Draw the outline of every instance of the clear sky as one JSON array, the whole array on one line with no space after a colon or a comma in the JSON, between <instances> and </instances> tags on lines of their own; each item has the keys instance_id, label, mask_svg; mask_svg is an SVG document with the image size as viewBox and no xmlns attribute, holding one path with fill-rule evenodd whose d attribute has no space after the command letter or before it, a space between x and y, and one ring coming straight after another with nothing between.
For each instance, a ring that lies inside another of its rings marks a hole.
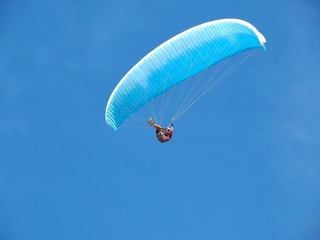
<instances>
[{"instance_id":1,"label":"clear sky","mask_svg":"<svg viewBox=\"0 0 320 240\"><path fill-rule=\"evenodd\" d=\"M272 0L266 1L244 0L184 0L139 0L43 1L1 0L0 5L0 240L62 240L66 239L155 240L318 240L320 236L320 49L320 3L315 0ZM159 144L151 128L121 128L116 132L105 123L104 114L107 101L116 84L130 68L146 54L161 43L184 30L202 23L223 18L239 18L250 22L262 32L267 40L267 51L252 58L200 101L176 122L174 138L170 143Z\"/></svg>"}]
</instances>

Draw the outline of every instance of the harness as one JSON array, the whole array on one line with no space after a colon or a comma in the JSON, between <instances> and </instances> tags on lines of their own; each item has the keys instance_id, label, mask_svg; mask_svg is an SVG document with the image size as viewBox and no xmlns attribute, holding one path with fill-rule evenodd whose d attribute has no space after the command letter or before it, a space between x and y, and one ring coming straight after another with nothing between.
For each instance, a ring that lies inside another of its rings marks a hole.
<instances>
[{"instance_id":1,"label":"harness","mask_svg":"<svg viewBox=\"0 0 320 240\"><path fill-rule=\"evenodd\" d=\"M157 130L156 131L156 135L159 141L162 143L166 142L171 140L172 136L173 135L169 133L165 130L167 129L162 128Z\"/></svg>"}]
</instances>

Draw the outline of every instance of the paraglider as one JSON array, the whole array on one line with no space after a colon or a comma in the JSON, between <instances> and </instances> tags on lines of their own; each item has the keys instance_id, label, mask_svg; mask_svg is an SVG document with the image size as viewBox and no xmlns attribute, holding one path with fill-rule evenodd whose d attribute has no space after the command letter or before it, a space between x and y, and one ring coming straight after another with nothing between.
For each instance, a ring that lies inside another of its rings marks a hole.
<instances>
[{"instance_id":1,"label":"paraglider","mask_svg":"<svg viewBox=\"0 0 320 240\"><path fill-rule=\"evenodd\" d=\"M190 85L191 90L183 101L180 96L178 103L182 105L176 107L170 121L173 121L177 119L210 89L225 77L225 72L218 77L216 75L218 71L223 72L226 67L232 67L245 59L255 50L265 50L265 38L254 26L245 21L237 19L223 19L205 23L189 29L171 38L150 52L128 71L114 89L108 101L106 108L105 117L107 124L116 130L125 122L145 106L151 104L156 98L189 81L193 81ZM211 71L213 71L209 77L205 75L205 80L199 80L199 76ZM159 125L155 113L154 116L155 122L153 126ZM199 84L203 84L196 92L192 92ZM167 105L160 107L163 110L167 109ZM166 98L162 104L168 104Z\"/></svg>"},{"instance_id":2,"label":"paraglider","mask_svg":"<svg viewBox=\"0 0 320 240\"><path fill-rule=\"evenodd\" d=\"M151 117L148 122L148 124L156 129L156 135L158 140L162 143L170 141L172 139L173 129L173 123L171 123L169 127L165 128L164 128L157 124L156 125Z\"/></svg>"}]
</instances>

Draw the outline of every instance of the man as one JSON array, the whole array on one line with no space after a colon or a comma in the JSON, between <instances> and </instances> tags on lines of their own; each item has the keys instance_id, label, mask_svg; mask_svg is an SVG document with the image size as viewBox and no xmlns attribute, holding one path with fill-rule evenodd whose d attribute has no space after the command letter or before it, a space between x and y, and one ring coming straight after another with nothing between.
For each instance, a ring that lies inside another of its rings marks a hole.
<instances>
[{"instance_id":1,"label":"man","mask_svg":"<svg viewBox=\"0 0 320 240\"><path fill-rule=\"evenodd\" d=\"M156 135L159 141L162 143L169 141L172 139L173 129L173 123L171 123L170 127L164 128L163 128L159 125L155 124L151 117L148 122L149 125L154 127L156 130Z\"/></svg>"}]
</instances>

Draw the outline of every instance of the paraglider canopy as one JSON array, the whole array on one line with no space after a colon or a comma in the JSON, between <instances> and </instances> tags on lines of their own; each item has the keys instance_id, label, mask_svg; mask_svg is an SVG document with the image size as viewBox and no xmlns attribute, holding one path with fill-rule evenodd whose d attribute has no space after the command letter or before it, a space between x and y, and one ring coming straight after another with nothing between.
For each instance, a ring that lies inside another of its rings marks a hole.
<instances>
[{"instance_id":1,"label":"paraglider canopy","mask_svg":"<svg viewBox=\"0 0 320 240\"><path fill-rule=\"evenodd\" d=\"M205 23L187 30L173 37L156 48L139 61L121 80L114 89L107 103L105 115L106 121L112 128L116 130L128 119L144 106L160 95L177 85L222 61L247 51L255 49L260 49L265 50L265 38L254 26L245 21L237 19L223 19Z\"/></svg>"}]
</instances>

